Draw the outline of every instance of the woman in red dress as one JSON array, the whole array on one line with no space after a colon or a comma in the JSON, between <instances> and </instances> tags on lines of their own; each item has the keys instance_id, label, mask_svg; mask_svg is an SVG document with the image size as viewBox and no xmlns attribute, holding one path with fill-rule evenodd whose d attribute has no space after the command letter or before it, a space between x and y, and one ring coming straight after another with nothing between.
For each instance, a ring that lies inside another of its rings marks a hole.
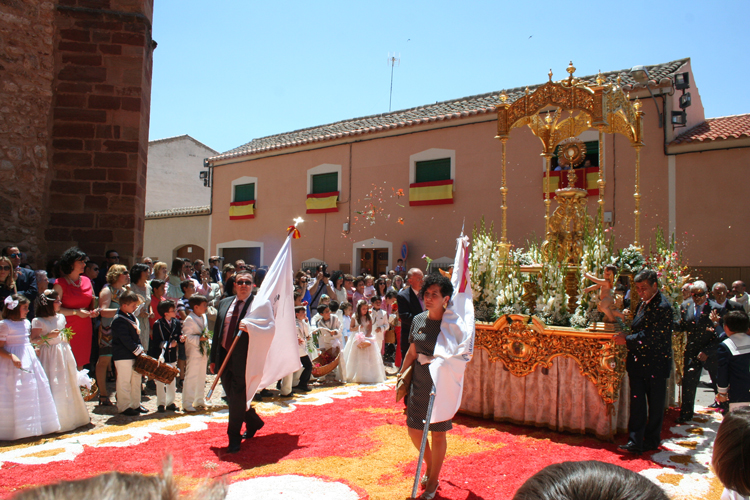
<instances>
[{"instance_id":1,"label":"woman in red dress","mask_svg":"<svg viewBox=\"0 0 750 500\"><path fill-rule=\"evenodd\" d=\"M62 255L59 264L63 276L55 282L54 288L62 302L60 313L66 317L66 327L71 328L74 334L70 340L70 344L79 370L90 361L92 338L92 318L97 316L98 312L95 308L95 302L92 284L89 278L83 275L86 263L88 259L86 254L76 247L72 247Z\"/></svg>"}]
</instances>

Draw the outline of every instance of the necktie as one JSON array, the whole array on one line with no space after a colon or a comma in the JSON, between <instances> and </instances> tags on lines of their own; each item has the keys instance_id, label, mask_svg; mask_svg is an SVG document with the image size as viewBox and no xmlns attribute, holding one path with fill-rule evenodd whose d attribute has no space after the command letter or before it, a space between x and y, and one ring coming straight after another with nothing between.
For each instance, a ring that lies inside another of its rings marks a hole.
<instances>
[{"instance_id":1,"label":"necktie","mask_svg":"<svg viewBox=\"0 0 750 500\"><path fill-rule=\"evenodd\" d=\"M695 318L696 322L697 322L701 313L701 306L696 305L695 308Z\"/></svg>"},{"instance_id":2,"label":"necktie","mask_svg":"<svg viewBox=\"0 0 750 500\"><path fill-rule=\"evenodd\" d=\"M237 331L239 319L240 314L243 307L244 301L239 300L235 303L235 307L229 325L229 329L223 339L222 344L223 348L228 351L231 346L232 340L235 335Z\"/></svg>"}]
</instances>

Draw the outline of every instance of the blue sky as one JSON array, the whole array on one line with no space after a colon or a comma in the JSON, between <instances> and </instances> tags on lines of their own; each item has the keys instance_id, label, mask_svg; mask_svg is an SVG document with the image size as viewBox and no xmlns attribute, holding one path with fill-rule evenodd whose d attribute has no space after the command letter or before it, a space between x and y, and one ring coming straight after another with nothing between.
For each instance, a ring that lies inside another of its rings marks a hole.
<instances>
[{"instance_id":1,"label":"blue sky","mask_svg":"<svg viewBox=\"0 0 750 500\"><path fill-rule=\"evenodd\" d=\"M189 0L155 0L153 38L159 43L154 56L150 139L188 134L221 153L262 136L388 111L390 78L389 52L401 55L393 80L393 110L546 81L549 68L561 79L571 59L581 75L691 57L696 81L708 118L750 112L747 21L750 17L749 1L617 2L514 2L498 1L330 2L218 0L212 2Z\"/></svg>"}]
</instances>

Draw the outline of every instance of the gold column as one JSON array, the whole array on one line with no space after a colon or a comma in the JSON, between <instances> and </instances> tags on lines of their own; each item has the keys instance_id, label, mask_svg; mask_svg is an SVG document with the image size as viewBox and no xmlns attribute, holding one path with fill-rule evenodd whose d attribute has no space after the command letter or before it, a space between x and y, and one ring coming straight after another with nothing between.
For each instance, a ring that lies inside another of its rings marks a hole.
<instances>
[{"instance_id":1,"label":"gold column","mask_svg":"<svg viewBox=\"0 0 750 500\"><path fill-rule=\"evenodd\" d=\"M599 180L596 182L599 187L599 217L601 217L601 223L604 228L604 152L604 125L599 125Z\"/></svg>"},{"instance_id":2,"label":"gold column","mask_svg":"<svg viewBox=\"0 0 750 500\"><path fill-rule=\"evenodd\" d=\"M635 186L634 201L635 231L634 246L640 249L640 203L641 195L639 191L640 179L640 153L641 145L635 145L636 158L635 165Z\"/></svg>"},{"instance_id":3,"label":"gold column","mask_svg":"<svg viewBox=\"0 0 750 500\"><path fill-rule=\"evenodd\" d=\"M550 181L551 165L551 160L552 154L548 153L544 153L543 156L545 157L546 177L545 200L545 236L549 231L550 208L551 204Z\"/></svg>"},{"instance_id":4,"label":"gold column","mask_svg":"<svg viewBox=\"0 0 750 500\"><path fill-rule=\"evenodd\" d=\"M508 190L506 180L506 144L507 138L501 138L502 162L502 185L500 190L502 197L502 227L501 244L505 245L508 243L507 236L507 194Z\"/></svg>"}]
</instances>

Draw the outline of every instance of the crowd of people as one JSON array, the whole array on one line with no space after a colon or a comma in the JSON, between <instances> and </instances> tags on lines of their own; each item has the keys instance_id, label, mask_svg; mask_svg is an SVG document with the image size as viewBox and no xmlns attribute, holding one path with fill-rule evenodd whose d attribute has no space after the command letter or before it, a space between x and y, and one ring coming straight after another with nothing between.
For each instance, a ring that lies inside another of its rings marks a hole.
<instances>
[{"instance_id":1,"label":"crowd of people","mask_svg":"<svg viewBox=\"0 0 750 500\"><path fill-rule=\"evenodd\" d=\"M114 406L122 415L133 416L148 412L140 403L144 386L156 392L157 412L182 411L188 413L207 407L204 397L212 335L220 301L236 295L238 275L250 275L252 282L247 290L256 291L266 272L240 260L222 265L223 257L210 257L208 261L174 258L170 265L146 257L129 268L121 263L118 251L108 250L101 265L89 259L85 252L76 247L70 248L46 271L35 271L21 264L24 256L16 246L4 247L0 261L0 297L3 301L3 320L0 325L0 372L6 379L16 379L15 390L2 396L0 406L17 416L16 422L26 422L23 429L14 427L13 418L0 425L0 441L71 430L89 423L89 416L79 386L96 384L99 406ZM397 269L376 277L371 275L354 276L337 271L330 275L325 265L313 270L300 270L295 277L294 295L301 370L279 381L276 387L282 398L309 391L314 368L338 358L338 368L327 376L330 381L372 383L385 381L387 368L401 363L401 323L422 311L421 302L399 306L405 292L417 293L424 275L416 268L407 273L400 260ZM171 385L145 379L134 369L137 358L145 354L170 366L177 374ZM272 396L271 388L262 388L255 399ZM182 408L176 405L176 392L182 392ZM109 390L113 381L115 388L114 402ZM34 418L16 414L27 410Z\"/></svg>"},{"instance_id":2,"label":"crowd of people","mask_svg":"<svg viewBox=\"0 0 750 500\"><path fill-rule=\"evenodd\" d=\"M191 413L206 407L205 390L207 371L215 373L251 301L267 272L240 261L222 266L222 257L211 257L207 263L175 257L170 265L147 258L129 268L119 262L119 253L110 249L102 266L93 262L76 246L65 251L49 273L24 268L18 247L5 247L0 258L0 297L3 301L0 342L0 411L13 418L0 419L0 441L71 430L89 423L89 415L79 387L97 381L100 406L116 406L117 412L133 417L148 411L140 404L144 381L136 368L137 359L146 354L169 366L177 374L170 384L148 379L147 386L156 391L157 412L181 411L176 404L176 391L182 391L182 412ZM378 383L385 380L388 366L401 377L408 367L414 372L406 400L408 433L418 449L422 440L424 416L432 383L428 367L437 338L441 319L452 293L451 281L437 273L426 276L417 268L406 270L401 261L396 269L379 275L364 274L356 277L340 271L329 273L326 266L298 271L293 279L298 351L302 368L275 383L280 398L308 392L313 375L339 382ZM696 388L704 367L710 375L718 409L732 411L750 405L750 342L749 297L741 280L733 283L731 293L723 282L715 283L710 289L700 280L683 287L684 299L677 322L652 270L641 271L634 279L640 300L629 333L617 340L628 348L627 368L631 392L629 442L619 448L637 454L660 447L667 379L670 375L672 331L686 332L680 423L692 419ZM451 421L430 424L432 440L425 453L424 499L436 494ZM244 409L244 384L233 388L232 370L244 375L244 366L229 367L221 378L232 411L232 392L242 392L242 420L236 423L234 444L230 417L230 451L239 451L239 440L255 433L264 424L253 410ZM256 400L273 395L269 386L258 391ZM115 403L108 391L107 380L115 381ZM216 326L221 340L211 340ZM248 432L239 435L244 420Z\"/></svg>"}]
</instances>

